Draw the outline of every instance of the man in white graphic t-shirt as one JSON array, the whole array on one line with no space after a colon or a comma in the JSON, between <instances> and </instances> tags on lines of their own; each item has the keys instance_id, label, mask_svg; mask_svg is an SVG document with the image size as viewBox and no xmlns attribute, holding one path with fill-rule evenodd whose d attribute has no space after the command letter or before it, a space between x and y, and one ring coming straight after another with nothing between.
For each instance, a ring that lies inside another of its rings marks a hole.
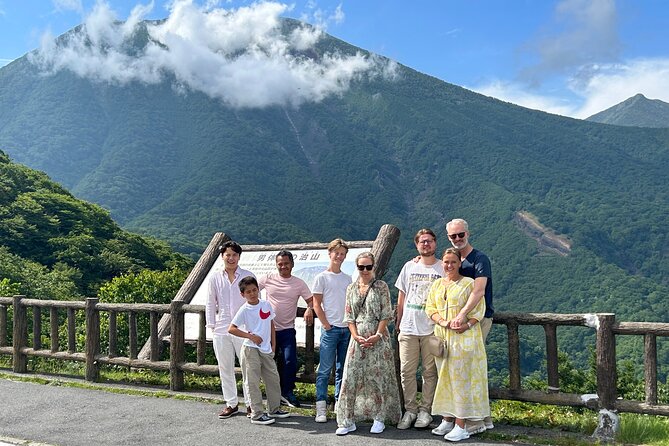
<instances>
[{"instance_id":1,"label":"man in white graphic t-shirt","mask_svg":"<svg viewBox=\"0 0 669 446\"><path fill-rule=\"evenodd\" d=\"M399 331L398 341L399 349L401 382L405 405L405 412L397 428L408 429L413 425L417 428L427 428L432 421L431 408L438 377L434 356L428 350L428 337L433 334L433 324L425 312L425 301L433 281L445 275L442 263L436 257L437 237L431 229L420 229L413 239L420 257L418 261L410 260L403 267L395 284L399 291L398 296L396 327ZM416 373L420 362L422 362L422 400L417 402L417 384Z\"/></svg>"}]
</instances>

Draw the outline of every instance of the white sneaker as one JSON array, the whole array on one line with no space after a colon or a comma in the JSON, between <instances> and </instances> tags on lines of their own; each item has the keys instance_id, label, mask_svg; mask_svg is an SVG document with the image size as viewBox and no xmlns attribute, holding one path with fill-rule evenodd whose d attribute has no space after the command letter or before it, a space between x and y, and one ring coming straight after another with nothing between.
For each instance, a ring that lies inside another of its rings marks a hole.
<instances>
[{"instance_id":1,"label":"white sneaker","mask_svg":"<svg viewBox=\"0 0 669 446\"><path fill-rule=\"evenodd\" d=\"M417 416L417 419L414 425L415 428L426 428L432 423L433 419L432 415L427 412L423 410L420 410Z\"/></svg>"},{"instance_id":2,"label":"white sneaker","mask_svg":"<svg viewBox=\"0 0 669 446\"><path fill-rule=\"evenodd\" d=\"M340 436L346 435L351 432L354 432L357 428L355 424L356 423L351 423L351 424L339 427L337 429L335 433Z\"/></svg>"},{"instance_id":3,"label":"white sneaker","mask_svg":"<svg viewBox=\"0 0 669 446\"><path fill-rule=\"evenodd\" d=\"M486 417L484 420L485 427L487 430L494 429L494 425L491 418L490 417Z\"/></svg>"},{"instance_id":4,"label":"white sneaker","mask_svg":"<svg viewBox=\"0 0 669 446\"><path fill-rule=\"evenodd\" d=\"M486 428L484 424L480 424L480 425L473 426L469 428L465 428L469 434L469 435L473 435L481 433L486 431Z\"/></svg>"},{"instance_id":5,"label":"white sneaker","mask_svg":"<svg viewBox=\"0 0 669 446\"><path fill-rule=\"evenodd\" d=\"M414 422L417 418L417 415L411 412L405 412L404 415L400 421L397 426L397 429L404 430L410 428Z\"/></svg>"},{"instance_id":6,"label":"white sneaker","mask_svg":"<svg viewBox=\"0 0 669 446\"><path fill-rule=\"evenodd\" d=\"M432 429L432 434L442 436L451 431L454 427L454 423L453 421L449 421L442 419L441 423L440 424L437 428Z\"/></svg>"},{"instance_id":7,"label":"white sneaker","mask_svg":"<svg viewBox=\"0 0 669 446\"><path fill-rule=\"evenodd\" d=\"M467 430L457 425L456 424L452 430L444 436L445 440L456 442L461 440L468 439L470 435Z\"/></svg>"},{"instance_id":8,"label":"white sneaker","mask_svg":"<svg viewBox=\"0 0 669 446\"><path fill-rule=\"evenodd\" d=\"M323 423L327 422L327 412L326 401L317 401L316 404L316 411L315 422L319 423Z\"/></svg>"},{"instance_id":9,"label":"white sneaker","mask_svg":"<svg viewBox=\"0 0 669 446\"><path fill-rule=\"evenodd\" d=\"M373 424L370 430L370 433L375 434L379 434L383 432L385 428L385 424L383 422L376 420L374 420Z\"/></svg>"}]
</instances>

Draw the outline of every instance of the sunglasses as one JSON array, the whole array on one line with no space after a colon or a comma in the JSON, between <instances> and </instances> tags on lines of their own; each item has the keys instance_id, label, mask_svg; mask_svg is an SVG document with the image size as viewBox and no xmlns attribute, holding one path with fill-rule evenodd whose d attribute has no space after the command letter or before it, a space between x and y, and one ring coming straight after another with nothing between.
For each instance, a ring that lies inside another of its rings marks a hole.
<instances>
[{"instance_id":1,"label":"sunglasses","mask_svg":"<svg viewBox=\"0 0 669 446\"><path fill-rule=\"evenodd\" d=\"M373 265L357 265L357 269L360 271L362 271L366 269L367 271L371 271L373 269Z\"/></svg>"},{"instance_id":2,"label":"sunglasses","mask_svg":"<svg viewBox=\"0 0 669 446\"><path fill-rule=\"evenodd\" d=\"M448 233L448 237L452 240L454 240L458 238L464 238L466 234L466 232L459 232L461 233L449 234Z\"/></svg>"}]
</instances>

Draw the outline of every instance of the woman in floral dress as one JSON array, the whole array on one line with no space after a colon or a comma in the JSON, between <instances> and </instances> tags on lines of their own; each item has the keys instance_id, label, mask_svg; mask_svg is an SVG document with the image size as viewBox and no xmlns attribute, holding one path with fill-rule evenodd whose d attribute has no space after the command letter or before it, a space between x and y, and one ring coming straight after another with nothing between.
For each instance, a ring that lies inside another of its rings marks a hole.
<instances>
[{"instance_id":1,"label":"woman in floral dress","mask_svg":"<svg viewBox=\"0 0 669 446\"><path fill-rule=\"evenodd\" d=\"M437 435L445 435L445 440L458 441L469 438L470 434L465 428L465 420L479 421L490 415L488 394L487 359L479 322L484 315L485 303L483 299L467 314L467 324L456 330L449 327L450 321L455 318L467 302L473 287L473 279L461 276L459 270L461 262L460 253L456 248L448 248L444 253L442 260L446 276L433 282L426 303L426 312L435 323L435 336L446 340L447 348L443 359L437 360L438 380L431 413L442 415L443 419L440 425L431 432Z\"/></svg>"},{"instance_id":2,"label":"woman in floral dress","mask_svg":"<svg viewBox=\"0 0 669 446\"><path fill-rule=\"evenodd\" d=\"M356 259L356 265L359 271L359 279L347 287L345 314L344 321L348 323L351 334L336 413L338 426L337 435L345 435L356 430L355 422L362 420L374 420L370 433L381 433L385 428L385 422L398 423L401 413L398 387L395 373L394 356L390 341L387 324L394 317L387 283L373 278L374 256L369 252L363 252Z\"/></svg>"}]
</instances>

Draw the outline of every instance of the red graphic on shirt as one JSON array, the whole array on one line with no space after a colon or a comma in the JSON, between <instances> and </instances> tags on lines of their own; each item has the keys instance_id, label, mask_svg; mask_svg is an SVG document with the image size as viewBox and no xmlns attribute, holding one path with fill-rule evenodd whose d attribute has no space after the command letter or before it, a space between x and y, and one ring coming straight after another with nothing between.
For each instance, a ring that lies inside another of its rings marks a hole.
<instances>
[{"instance_id":1,"label":"red graphic on shirt","mask_svg":"<svg viewBox=\"0 0 669 446\"><path fill-rule=\"evenodd\" d=\"M266 319L270 317L271 313L270 311L264 313L262 309L259 310L259 315L262 320Z\"/></svg>"}]
</instances>

